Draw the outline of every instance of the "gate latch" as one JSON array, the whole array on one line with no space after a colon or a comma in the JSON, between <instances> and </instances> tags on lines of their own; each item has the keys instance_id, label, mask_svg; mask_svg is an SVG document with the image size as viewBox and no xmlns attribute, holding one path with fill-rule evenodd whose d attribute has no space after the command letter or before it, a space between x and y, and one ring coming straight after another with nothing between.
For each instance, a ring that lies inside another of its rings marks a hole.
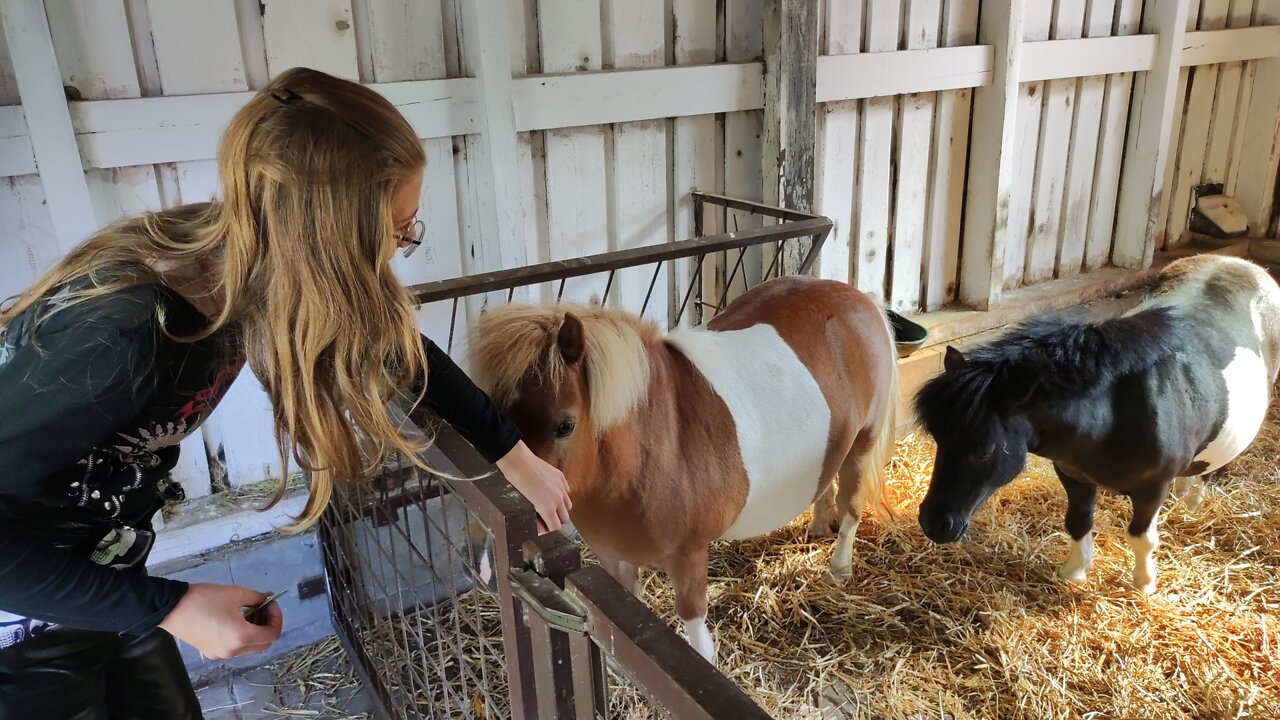
<instances>
[{"instance_id":1,"label":"gate latch","mask_svg":"<svg viewBox=\"0 0 1280 720\"><path fill-rule=\"evenodd\" d=\"M587 629L587 616L586 609L552 581L531 570L512 568L509 575L514 593L528 610L536 614L550 626L562 631L583 635Z\"/></svg>"}]
</instances>

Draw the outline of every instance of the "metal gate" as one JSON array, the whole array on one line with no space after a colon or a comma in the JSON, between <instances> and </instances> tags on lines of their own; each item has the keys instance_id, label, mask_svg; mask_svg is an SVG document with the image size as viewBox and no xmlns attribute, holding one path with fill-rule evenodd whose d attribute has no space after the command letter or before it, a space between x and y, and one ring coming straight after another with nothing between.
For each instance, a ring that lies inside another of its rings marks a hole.
<instances>
[{"instance_id":1,"label":"metal gate","mask_svg":"<svg viewBox=\"0 0 1280 720\"><path fill-rule=\"evenodd\" d=\"M433 427L435 440L425 458L436 473L423 472L402 459L390 458L377 479L338 490L319 526L335 631L365 685L376 696L381 714L388 718L631 718L658 717L723 719L768 718L767 714L687 644L670 626L599 567L584 567L580 546L560 532L537 537L535 509L453 430L424 414L406 419L407 428ZM602 303L616 302L615 281L621 272L651 276L640 313L667 302L670 325L697 324L724 307L736 292L785 272L808 272L833 224L826 218L715 195L694 193L695 239L432 283L411 288L420 304L445 304L451 314L447 349L453 352L459 312L537 291L560 299L571 279L604 276ZM775 220L776 224L740 232L701 236L708 212L745 212ZM655 301L655 290L664 268L675 291Z\"/></svg>"}]
</instances>

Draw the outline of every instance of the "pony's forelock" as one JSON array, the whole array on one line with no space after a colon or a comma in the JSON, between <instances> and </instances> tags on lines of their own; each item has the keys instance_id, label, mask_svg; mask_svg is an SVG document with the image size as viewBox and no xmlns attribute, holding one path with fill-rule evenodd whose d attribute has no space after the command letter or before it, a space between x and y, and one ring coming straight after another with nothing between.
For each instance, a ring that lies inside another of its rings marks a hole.
<instances>
[{"instance_id":1,"label":"pony's forelock","mask_svg":"<svg viewBox=\"0 0 1280 720\"><path fill-rule=\"evenodd\" d=\"M648 391L650 372L647 344L658 339L659 331L652 323L622 311L593 307L561 304L551 307L512 304L484 312L478 323L470 351L475 379L500 408L508 408L516 401L519 387L530 379L553 385L562 382L567 368L556 340L566 314L571 313L582 323L584 336L584 358L591 416L598 432L615 426L630 415Z\"/></svg>"}]
</instances>

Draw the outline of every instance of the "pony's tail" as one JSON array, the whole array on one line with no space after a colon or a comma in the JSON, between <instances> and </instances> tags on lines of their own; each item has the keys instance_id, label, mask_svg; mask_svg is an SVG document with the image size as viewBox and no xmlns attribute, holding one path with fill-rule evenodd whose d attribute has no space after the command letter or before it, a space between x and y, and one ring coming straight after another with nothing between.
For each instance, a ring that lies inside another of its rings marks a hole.
<instances>
[{"instance_id":1,"label":"pony's tail","mask_svg":"<svg viewBox=\"0 0 1280 720\"><path fill-rule=\"evenodd\" d=\"M860 487L865 488L863 497L866 506L879 521L896 518L895 510L886 497L886 485L888 474L888 464L892 459L896 438L897 401L899 393L899 375L896 350L892 325L887 315L881 312L889 338L890 370L880 421L875 430L870 449L862 468Z\"/></svg>"}]
</instances>

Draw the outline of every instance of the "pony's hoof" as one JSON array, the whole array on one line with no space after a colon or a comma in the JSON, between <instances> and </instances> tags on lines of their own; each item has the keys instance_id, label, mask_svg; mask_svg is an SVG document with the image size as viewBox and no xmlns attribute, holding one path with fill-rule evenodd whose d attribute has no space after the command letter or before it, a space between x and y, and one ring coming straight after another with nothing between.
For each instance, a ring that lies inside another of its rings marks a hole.
<instances>
[{"instance_id":1,"label":"pony's hoof","mask_svg":"<svg viewBox=\"0 0 1280 720\"><path fill-rule=\"evenodd\" d=\"M1156 584L1155 580L1150 580L1143 582L1135 580L1134 585L1135 589L1140 593L1147 596L1153 595L1156 590Z\"/></svg>"},{"instance_id":2,"label":"pony's hoof","mask_svg":"<svg viewBox=\"0 0 1280 720\"><path fill-rule=\"evenodd\" d=\"M827 576L827 580L834 585L844 585L852 577L851 566L840 567L833 565L828 567Z\"/></svg>"},{"instance_id":3,"label":"pony's hoof","mask_svg":"<svg viewBox=\"0 0 1280 720\"><path fill-rule=\"evenodd\" d=\"M1063 565L1058 568L1057 573L1058 577L1067 582L1077 584L1083 583L1086 579L1087 575L1086 569L1077 567L1071 567Z\"/></svg>"},{"instance_id":4,"label":"pony's hoof","mask_svg":"<svg viewBox=\"0 0 1280 720\"><path fill-rule=\"evenodd\" d=\"M840 527L838 522L823 523L817 522L811 522L807 528L807 536L811 539L817 539L829 537L835 535Z\"/></svg>"}]
</instances>

